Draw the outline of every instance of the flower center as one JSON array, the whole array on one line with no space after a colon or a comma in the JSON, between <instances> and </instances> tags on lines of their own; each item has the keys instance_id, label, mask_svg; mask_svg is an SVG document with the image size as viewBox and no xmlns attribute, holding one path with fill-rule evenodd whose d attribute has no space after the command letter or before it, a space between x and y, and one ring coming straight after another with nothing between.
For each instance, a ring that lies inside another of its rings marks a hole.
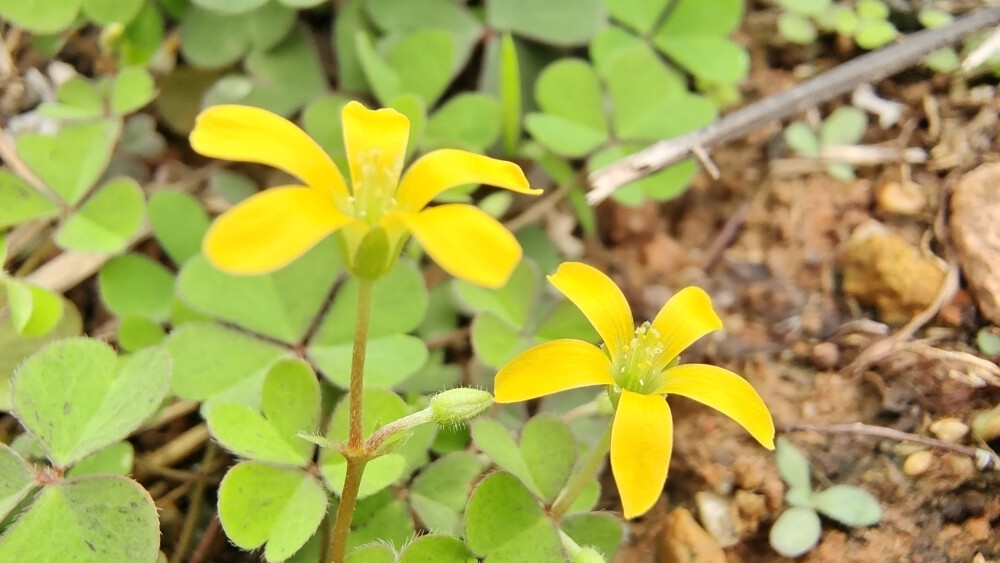
<instances>
[{"instance_id":1,"label":"flower center","mask_svg":"<svg viewBox=\"0 0 1000 563\"><path fill-rule=\"evenodd\" d=\"M353 156L357 174L353 188L353 201L355 213L355 217L371 225L377 224L382 215L396 206L395 193L397 188L398 172L397 167L388 162L382 150L378 148L373 148Z\"/></svg>"},{"instance_id":2,"label":"flower center","mask_svg":"<svg viewBox=\"0 0 1000 563\"><path fill-rule=\"evenodd\" d=\"M671 358L665 358L663 353L665 348L662 342L661 335L649 322L645 322L635 330L634 336L628 343L624 344L613 362L613 376L619 387L626 390L646 394L653 392L660 384L660 375L667 366Z\"/></svg>"}]
</instances>

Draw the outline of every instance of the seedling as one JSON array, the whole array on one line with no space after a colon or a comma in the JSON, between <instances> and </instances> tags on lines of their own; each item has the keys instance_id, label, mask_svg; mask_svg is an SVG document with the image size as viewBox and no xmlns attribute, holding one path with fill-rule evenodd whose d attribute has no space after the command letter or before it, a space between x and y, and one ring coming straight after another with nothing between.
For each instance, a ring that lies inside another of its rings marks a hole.
<instances>
[{"instance_id":1,"label":"seedling","mask_svg":"<svg viewBox=\"0 0 1000 563\"><path fill-rule=\"evenodd\" d=\"M836 485L821 491L813 491L808 460L784 437L778 437L776 445L776 462L781 476L788 487L784 497L789 507L777 519L771 529L769 539L771 546L780 554L787 557L798 557L810 551L818 542L822 531L819 513L849 527L860 527L876 525L881 519L881 510L876 500L862 489L847 485Z\"/></svg>"}]
</instances>

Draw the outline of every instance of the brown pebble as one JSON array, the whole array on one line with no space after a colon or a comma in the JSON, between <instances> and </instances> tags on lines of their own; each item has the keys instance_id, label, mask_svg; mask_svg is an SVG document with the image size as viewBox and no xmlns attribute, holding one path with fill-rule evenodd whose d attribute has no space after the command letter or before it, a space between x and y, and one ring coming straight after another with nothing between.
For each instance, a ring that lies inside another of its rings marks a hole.
<instances>
[{"instance_id":1,"label":"brown pebble","mask_svg":"<svg viewBox=\"0 0 1000 563\"><path fill-rule=\"evenodd\" d=\"M965 526L971 540L977 542L984 542L991 538L991 527L989 521L983 517L969 518L965 523Z\"/></svg>"},{"instance_id":2,"label":"brown pebble","mask_svg":"<svg viewBox=\"0 0 1000 563\"><path fill-rule=\"evenodd\" d=\"M963 438L969 431L969 427L960 420L953 417L948 417L937 420L930 425L929 430L940 440L953 443L957 442Z\"/></svg>"},{"instance_id":3,"label":"brown pebble","mask_svg":"<svg viewBox=\"0 0 1000 563\"><path fill-rule=\"evenodd\" d=\"M878 207L885 212L907 216L915 215L921 212L927 204L927 199L920 186L913 182L887 182L879 191L877 197Z\"/></svg>"},{"instance_id":4,"label":"brown pebble","mask_svg":"<svg viewBox=\"0 0 1000 563\"><path fill-rule=\"evenodd\" d=\"M903 472L909 476L917 476L927 471L930 467L933 461L933 455L931 451L924 450L912 454L907 457L903 465Z\"/></svg>"},{"instance_id":5,"label":"brown pebble","mask_svg":"<svg viewBox=\"0 0 1000 563\"><path fill-rule=\"evenodd\" d=\"M838 364L840 356L839 348L835 343L829 342L825 342L814 345L811 356L814 364L818 369L827 370L831 370Z\"/></svg>"},{"instance_id":6,"label":"brown pebble","mask_svg":"<svg viewBox=\"0 0 1000 563\"><path fill-rule=\"evenodd\" d=\"M712 536L699 526L690 512L683 508L677 508L667 515L663 522L663 529L659 559L659 563L726 563L727 559L725 553Z\"/></svg>"}]
</instances>

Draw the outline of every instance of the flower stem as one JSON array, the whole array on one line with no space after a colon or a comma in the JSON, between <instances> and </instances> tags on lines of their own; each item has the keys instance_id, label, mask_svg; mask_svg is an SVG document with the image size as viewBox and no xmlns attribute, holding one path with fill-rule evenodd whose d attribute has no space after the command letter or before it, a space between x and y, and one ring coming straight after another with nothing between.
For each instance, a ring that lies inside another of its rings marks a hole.
<instances>
[{"instance_id":1,"label":"flower stem","mask_svg":"<svg viewBox=\"0 0 1000 563\"><path fill-rule=\"evenodd\" d=\"M364 367L372 305L372 294L373 280L358 279L357 311L353 346L349 395L349 435L344 454L347 460L345 481L335 522L330 545L330 563L342 563L346 553L346 546L362 476L367 460L362 433L363 410L362 406Z\"/></svg>"},{"instance_id":2,"label":"flower stem","mask_svg":"<svg viewBox=\"0 0 1000 563\"><path fill-rule=\"evenodd\" d=\"M341 496L332 536L330 551L330 563L343 563L345 556L348 537L364 468L367 462L363 460L352 460L348 459L345 481Z\"/></svg>"},{"instance_id":3,"label":"flower stem","mask_svg":"<svg viewBox=\"0 0 1000 563\"><path fill-rule=\"evenodd\" d=\"M358 302L352 357L349 396L350 403L349 418L350 423L347 447L349 453L356 455L360 454L363 446L362 425L362 407L364 367L372 305L372 293L373 281L358 278Z\"/></svg>"},{"instance_id":4,"label":"flower stem","mask_svg":"<svg viewBox=\"0 0 1000 563\"><path fill-rule=\"evenodd\" d=\"M549 511L551 516L555 520L561 519L579 495L594 477L610 448L612 429L612 424L609 420L608 426L598 443L594 446L584 464L566 488L561 493Z\"/></svg>"}]
</instances>

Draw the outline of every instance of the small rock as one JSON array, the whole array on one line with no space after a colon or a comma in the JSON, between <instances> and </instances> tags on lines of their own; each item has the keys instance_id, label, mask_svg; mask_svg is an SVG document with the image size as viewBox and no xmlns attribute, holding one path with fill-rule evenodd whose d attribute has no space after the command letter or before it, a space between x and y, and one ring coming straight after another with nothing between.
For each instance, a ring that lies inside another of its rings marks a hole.
<instances>
[{"instance_id":1,"label":"small rock","mask_svg":"<svg viewBox=\"0 0 1000 563\"><path fill-rule=\"evenodd\" d=\"M834 343L830 342L818 343L813 347L811 356L813 362L816 367L822 370L831 370L838 364L839 358L839 347Z\"/></svg>"},{"instance_id":2,"label":"small rock","mask_svg":"<svg viewBox=\"0 0 1000 563\"><path fill-rule=\"evenodd\" d=\"M918 248L876 221L869 221L856 228L847 243L841 258L844 293L867 305L874 305L879 311L884 322L895 325L905 324L915 315L930 306L936 297L944 281L946 272L940 261L931 256L927 256Z\"/></svg>"},{"instance_id":3,"label":"small rock","mask_svg":"<svg viewBox=\"0 0 1000 563\"><path fill-rule=\"evenodd\" d=\"M889 182L882 186L877 195L877 203L879 208L886 212L906 216L918 215L927 205L927 198L918 184L906 181L908 182Z\"/></svg>"},{"instance_id":4,"label":"small rock","mask_svg":"<svg viewBox=\"0 0 1000 563\"><path fill-rule=\"evenodd\" d=\"M943 441L955 443L962 439L969 432L969 427L957 418L949 417L940 419L932 423L929 428L931 432L939 439Z\"/></svg>"},{"instance_id":5,"label":"small rock","mask_svg":"<svg viewBox=\"0 0 1000 563\"><path fill-rule=\"evenodd\" d=\"M980 517L975 517L965 521L965 526L971 540L977 542L984 542L990 539L991 535L991 527L990 523L986 518Z\"/></svg>"},{"instance_id":6,"label":"small rock","mask_svg":"<svg viewBox=\"0 0 1000 563\"><path fill-rule=\"evenodd\" d=\"M997 187L1000 183L1000 163L987 163L979 166L963 176L956 186L951 199L950 234L957 250L957 257L968 285L977 301L982 315L995 324L1000 324L1000 200L997 196Z\"/></svg>"},{"instance_id":7,"label":"small rock","mask_svg":"<svg viewBox=\"0 0 1000 563\"><path fill-rule=\"evenodd\" d=\"M903 465L903 472L909 476L917 476L927 471L930 467L933 461L933 455L930 451L924 450L912 454L907 457Z\"/></svg>"},{"instance_id":8,"label":"small rock","mask_svg":"<svg viewBox=\"0 0 1000 563\"><path fill-rule=\"evenodd\" d=\"M712 536L699 526L689 511L683 508L677 508L667 515L663 523L663 531L659 562L664 563L726 563L727 559L725 553Z\"/></svg>"},{"instance_id":9,"label":"small rock","mask_svg":"<svg viewBox=\"0 0 1000 563\"><path fill-rule=\"evenodd\" d=\"M724 548L736 545L739 541L739 535L737 527L737 519L734 508L727 499L713 493L705 491L701 491L695 494L695 501L698 508L699 518L706 530L713 536L720 546Z\"/></svg>"}]
</instances>

